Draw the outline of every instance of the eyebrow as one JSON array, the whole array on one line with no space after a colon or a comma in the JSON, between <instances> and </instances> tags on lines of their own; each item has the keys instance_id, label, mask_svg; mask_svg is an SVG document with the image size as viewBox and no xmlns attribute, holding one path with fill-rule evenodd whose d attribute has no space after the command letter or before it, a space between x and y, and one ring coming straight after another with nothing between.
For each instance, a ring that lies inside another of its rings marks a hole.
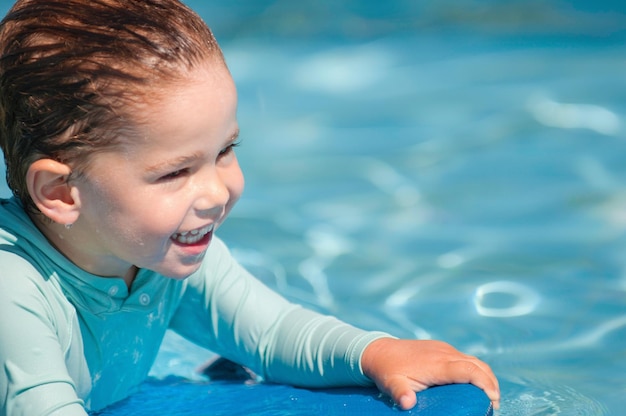
<instances>
[{"instance_id":1,"label":"eyebrow","mask_svg":"<svg viewBox=\"0 0 626 416\"><path fill-rule=\"evenodd\" d=\"M146 168L146 172L151 173L159 173L179 168L179 167L191 164L196 161L203 158L204 154L201 152L195 152L190 155L186 155L176 158L155 164ZM232 134L227 143L230 144L236 141L239 136L240 131L238 127L233 134Z\"/></svg>"},{"instance_id":2,"label":"eyebrow","mask_svg":"<svg viewBox=\"0 0 626 416\"><path fill-rule=\"evenodd\" d=\"M166 161L150 166L146 168L146 172L151 173L159 173L171 170L189 164L202 158L202 153L198 152L191 155L182 156L171 160Z\"/></svg>"}]
</instances>

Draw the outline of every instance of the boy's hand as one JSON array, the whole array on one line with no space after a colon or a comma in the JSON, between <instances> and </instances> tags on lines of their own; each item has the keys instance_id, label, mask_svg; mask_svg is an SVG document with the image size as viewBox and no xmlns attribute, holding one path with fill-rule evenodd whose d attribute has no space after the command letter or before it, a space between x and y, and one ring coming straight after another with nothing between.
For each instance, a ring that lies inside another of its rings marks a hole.
<instances>
[{"instance_id":1,"label":"boy's hand","mask_svg":"<svg viewBox=\"0 0 626 416\"><path fill-rule=\"evenodd\" d=\"M389 338L382 338L371 343L365 350L362 357L361 363L364 374L373 380L382 392L389 395L400 408L407 410L415 406L416 402L416 397L414 393L425 389L431 386L460 383L470 383L482 389L492 401L494 409L498 409L500 396L498 382L494 374L488 365L474 357L460 352L448 344L440 341L420 340L401 340Z\"/></svg>"}]
</instances>

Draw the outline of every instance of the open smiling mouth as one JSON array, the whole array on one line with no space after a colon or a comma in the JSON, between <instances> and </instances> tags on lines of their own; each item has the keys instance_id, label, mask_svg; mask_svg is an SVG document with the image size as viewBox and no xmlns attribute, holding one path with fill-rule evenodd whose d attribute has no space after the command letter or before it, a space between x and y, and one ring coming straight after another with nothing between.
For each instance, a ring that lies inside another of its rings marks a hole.
<instances>
[{"instance_id":1,"label":"open smiling mouth","mask_svg":"<svg viewBox=\"0 0 626 416\"><path fill-rule=\"evenodd\" d=\"M215 225L211 224L204 227L181 233L176 233L172 235L171 239L180 244L188 245L197 243L204 239L207 235L213 231L214 226Z\"/></svg>"}]
</instances>

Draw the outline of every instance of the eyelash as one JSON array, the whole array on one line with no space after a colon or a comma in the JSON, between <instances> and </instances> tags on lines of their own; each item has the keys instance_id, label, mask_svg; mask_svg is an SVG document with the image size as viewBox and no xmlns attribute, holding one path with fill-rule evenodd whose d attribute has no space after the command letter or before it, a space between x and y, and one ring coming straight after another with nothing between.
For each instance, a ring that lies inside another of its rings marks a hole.
<instances>
[{"instance_id":1,"label":"eyelash","mask_svg":"<svg viewBox=\"0 0 626 416\"><path fill-rule=\"evenodd\" d=\"M237 141L232 143L221 151L218 156L222 156L229 153L234 150L234 148L240 146L240 141Z\"/></svg>"},{"instance_id":2,"label":"eyelash","mask_svg":"<svg viewBox=\"0 0 626 416\"><path fill-rule=\"evenodd\" d=\"M160 180L162 181L166 181L175 179L187 172L188 170L187 168L183 168L167 174L161 177Z\"/></svg>"}]
</instances>

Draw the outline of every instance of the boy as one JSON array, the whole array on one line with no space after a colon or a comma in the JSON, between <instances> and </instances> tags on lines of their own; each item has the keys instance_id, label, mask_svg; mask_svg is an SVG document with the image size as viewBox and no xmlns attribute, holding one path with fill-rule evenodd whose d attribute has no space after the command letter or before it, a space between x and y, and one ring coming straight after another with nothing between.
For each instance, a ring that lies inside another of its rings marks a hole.
<instances>
[{"instance_id":1,"label":"boy","mask_svg":"<svg viewBox=\"0 0 626 416\"><path fill-rule=\"evenodd\" d=\"M215 233L243 191L243 177L234 151L238 136L236 90L217 42L200 17L176 0L18 0L0 26L0 140L7 167L7 179L15 197L0 203L0 410L0 415L85 415L87 410L98 410L131 394L145 379L167 328L255 371L267 380L311 387L375 384L404 410L416 405L414 392L438 384L469 382L483 388L497 407L499 395L496 377L485 363L438 341L397 340L385 333L364 331L292 304L263 286L236 263Z\"/></svg>"}]
</instances>

